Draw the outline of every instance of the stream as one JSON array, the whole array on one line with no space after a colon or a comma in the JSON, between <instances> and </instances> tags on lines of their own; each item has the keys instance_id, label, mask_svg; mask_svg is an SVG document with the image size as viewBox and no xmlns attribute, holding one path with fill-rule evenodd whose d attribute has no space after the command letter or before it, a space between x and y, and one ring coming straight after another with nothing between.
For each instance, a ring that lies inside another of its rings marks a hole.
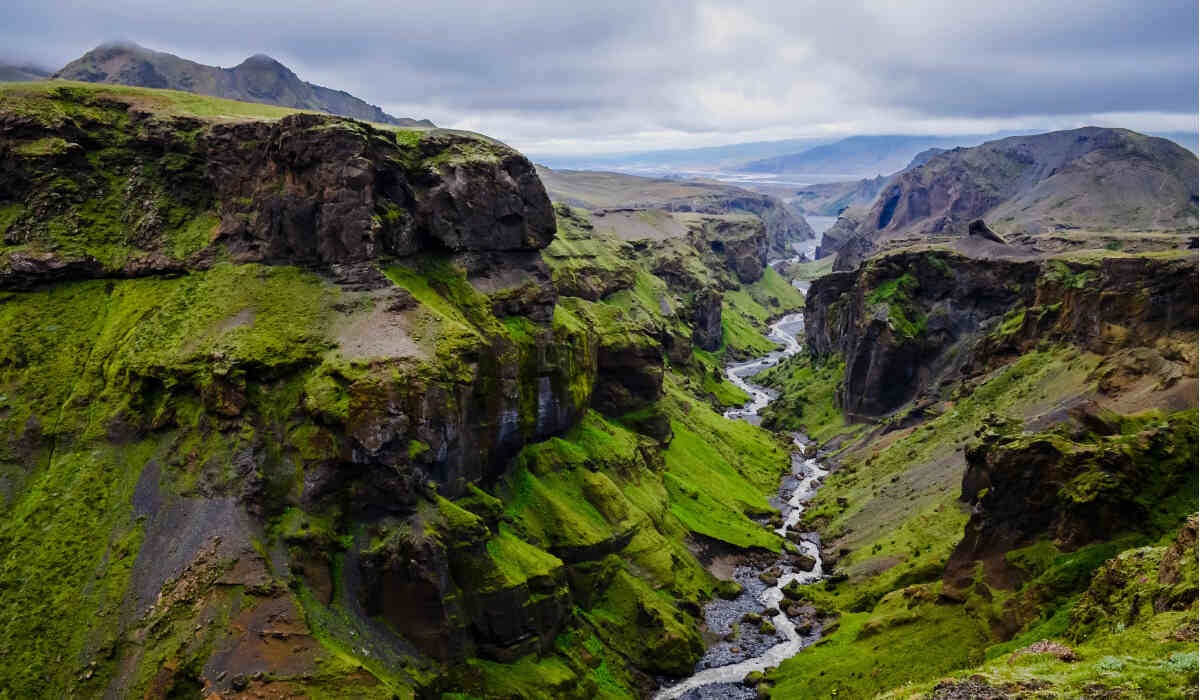
<instances>
[{"instance_id":1,"label":"stream","mask_svg":"<svg viewBox=\"0 0 1200 700\"><path fill-rule=\"evenodd\" d=\"M698 663L693 675L660 690L654 696L654 700L695 700L756 698L756 689L743 686L741 681L748 673L776 666L818 640L821 633L820 624L812 621L799 625L779 606L784 597L782 589L793 581L806 584L819 580L823 575L818 536L814 533L791 534L802 553L816 560L810 572L802 569L793 556L784 555L766 566L739 565L732 570L733 578L743 586L743 592L734 600L715 599L704 607L705 623L710 634L719 636ZM724 417L760 424L760 412L775 396L775 392L751 383L749 378L800 351L796 335L803 331L803 313L786 315L772 324L767 337L783 347L755 360L728 365L725 372L729 380L752 397L743 407L727 410ZM807 437L793 432L793 443L797 449L791 454L791 470L782 480L777 497L769 501L782 512L783 524L774 531L786 538L799 522L805 507L828 472L816 459L804 457ZM763 615L765 610L773 608L780 612L769 618L776 632L762 634L757 626L742 619L748 612ZM764 583L759 575L769 569L776 569L781 573L775 586Z\"/></svg>"}]
</instances>

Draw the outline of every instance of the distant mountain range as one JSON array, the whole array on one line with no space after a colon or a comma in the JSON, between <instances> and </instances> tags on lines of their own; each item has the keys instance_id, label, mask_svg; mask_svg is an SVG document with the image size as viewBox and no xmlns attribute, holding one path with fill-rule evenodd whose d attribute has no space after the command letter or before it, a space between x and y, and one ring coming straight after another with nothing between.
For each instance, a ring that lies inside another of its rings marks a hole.
<instances>
[{"instance_id":1,"label":"distant mountain range","mask_svg":"<svg viewBox=\"0 0 1200 700\"><path fill-rule=\"evenodd\" d=\"M40 80L49 77L52 71L30 64L14 64L0 63L0 82L27 82Z\"/></svg>"},{"instance_id":2,"label":"distant mountain range","mask_svg":"<svg viewBox=\"0 0 1200 700\"><path fill-rule=\"evenodd\" d=\"M838 265L847 268L871 250L938 236L966 236L970 223L979 218L1001 236L1031 237L1061 232L1170 232L1193 236L1198 222L1197 155L1169 140L1122 129L1086 128L1001 139L970 148L958 148L933 154L923 165L912 167L887 180L869 208L846 213L824 237L821 254L841 250Z\"/></svg>"},{"instance_id":3,"label":"distant mountain range","mask_svg":"<svg viewBox=\"0 0 1200 700\"><path fill-rule=\"evenodd\" d=\"M804 138L773 141L750 142L708 147L594 154L554 155L533 153L529 154L530 159L556 169L653 171L686 170L690 168L735 170L752 160L798 152L815 146L832 142L833 138Z\"/></svg>"},{"instance_id":4,"label":"distant mountain range","mask_svg":"<svg viewBox=\"0 0 1200 700\"><path fill-rule=\"evenodd\" d=\"M261 54L252 56L233 68L224 68L204 65L166 53L153 51L131 43L122 42L101 45L63 67L52 77L71 80L179 90L230 99L324 112L372 122L405 126L434 127L431 121L389 115L381 109L347 93L302 81L295 73L273 58Z\"/></svg>"},{"instance_id":5,"label":"distant mountain range","mask_svg":"<svg viewBox=\"0 0 1200 700\"><path fill-rule=\"evenodd\" d=\"M870 135L854 136L829 144L816 146L802 152L747 162L741 169L745 172L766 173L827 174L832 176L863 175L875 176L892 174L906 167L918 153L935 148L942 149L976 145L995 138L1011 135L1015 132L985 135L941 136L919 135Z\"/></svg>"}]
</instances>

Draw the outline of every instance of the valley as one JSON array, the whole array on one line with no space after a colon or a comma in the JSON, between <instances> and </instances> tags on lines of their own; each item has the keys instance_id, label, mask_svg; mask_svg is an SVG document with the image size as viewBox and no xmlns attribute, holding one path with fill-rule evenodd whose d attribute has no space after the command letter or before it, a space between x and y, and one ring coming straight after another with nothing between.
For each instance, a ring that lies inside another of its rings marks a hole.
<instances>
[{"instance_id":1,"label":"valley","mask_svg":"<svg viewBox=\"0 0 1200 700\"><path fill-rule=\"evenodd\" d=\"M490 136L402 120L335 116L306 104L262 104L152 87L51 80L0 86L0 697L543 699L582 698L1166 698L1197 693L1197 345L1196 156L1172 143L1124 130L1086 129L1016 137L926 155L832 216L806 217L781 197L723 183L542 167Z\"/></svg>"}]
</instances>

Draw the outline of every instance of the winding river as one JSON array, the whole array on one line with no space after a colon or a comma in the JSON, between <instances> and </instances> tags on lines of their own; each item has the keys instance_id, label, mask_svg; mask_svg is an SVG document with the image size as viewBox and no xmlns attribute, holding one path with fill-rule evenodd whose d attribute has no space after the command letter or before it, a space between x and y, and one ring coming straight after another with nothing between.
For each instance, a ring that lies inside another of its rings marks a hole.
<instances>
[{"instance_id":1,"label":"winding river","mask_svg":"<svg viewBox=\"0 0 1200 700\"><path fill-rule=\"evenodd\" d=\"M772 503L781 509L784 524L775 530L779 535L795 541L801 552L816 561L810 572L798 567L795 557L783 556L767 567L739 566L733 570L733 578L743 585L743 593L734 601L714 600L705 607L705 620L710 632L724 636L707 650L693 675L656 693L655 700L705 700L719 698L755 698L757 692L741 684L748 673L776 666L820 638L820 624L800 627L779 606L784 597L782 589L793 581L805 584L819 580L823 576L818 537L813 533L789 534L798 525L806 503L811 499L827 472L816 459L804 457L806 438L798 433L792 436L796 449L791 456L791 471L782 480L778 499ZM782 348L754 360L730 365L725 369L728 379L752 397L743 407L727 410L724 417L758 424L761 420L759 413L774 397L774 392L748 381L757 373L799 352L801 347L795 336L803 330L803 315L798 313L785 316L773 324L767 337L780 344ZM743 629L746 613L762 614L767 609L779 610L770 619L775 631L763 633L752 628ZM770 568L781 573L775 585L765 584L759 576Z\"/></svg>"}]
</instances>

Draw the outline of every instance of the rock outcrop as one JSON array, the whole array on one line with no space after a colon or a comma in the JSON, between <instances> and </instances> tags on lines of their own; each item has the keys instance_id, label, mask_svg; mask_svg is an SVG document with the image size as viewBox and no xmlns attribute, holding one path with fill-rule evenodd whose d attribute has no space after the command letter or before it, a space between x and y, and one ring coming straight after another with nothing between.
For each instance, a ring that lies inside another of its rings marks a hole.
<instances>
[{"instance_id":1,"label":"rock outcrop","mask_svg":"<svg viewBox=\"0 0 1200 700\"><path fill-rule=\"evenodd\" d=\"M137 276L202 267L225 254L240 262L312 265L354 265L385 256L408 256L423 251L478 252L539 250L555 236L554 213L530 162L515 151L483 138L433 130L414 138L335 117L297 113L274 122L208 123L189 118L165 119L111 102L99 105L100 120L47 124L9 115L0 126L0 192L13 216L5 221L4 242L22 249L0 253L0 288L24 288L67 276ZM112 153L108 159L89 161L84 151ZM130 241L117 256L114 241ZM88 235L61 233L89 228Z\"/></svg>"},{"instance_id":2,"label":"rock outcrop","mask_svg":"<svg viewBox=\"0 0 1200 700\"><path fill-rule=\"evenodd\" d=\"M1067 342L1101 353L1152 343L1155 339L1191 329L1197 320L1195 262L1187 259L1115 258L1092 262L981 260L940 252L904 252L879 258L853 272L836 272L814 282L807 295L806 332L809 350L817 356L840 354L846 361L845 381L839 397L847 416L876 417L888 414L945 378L988 367L1032 349L1038 342Z\"/></svg>"},{"instance_id":3,"label":"rock outcrop","mask_svg":"<svg viewBox=\"0 0 1200 700\"><path fill-rule=\"evenodd\" d=\"M1060 551L1071 552L1089 544L1110 540L1119 533L1174 525L1194 507L1193 493L1197 484L1193 453L1197 438L1192 412L1182 412L1164 420L1142 421L1135 433L1098 434L1081 425L1072 437L1061 434L1008 435L985 430L982 443L968 450L961 499L976 506L963 538L946 564L945 583L947 591L967 591L975 582L977 563L982 563L983 581L995 588L1011 588L1029 579L1029 573L1014 564L1008 553L1047 540ZM1178 582L1165 575L1162 580L1170 585ZM1140 419L1121 418L1132 426Z\"/></svg>"}]
</instances>

